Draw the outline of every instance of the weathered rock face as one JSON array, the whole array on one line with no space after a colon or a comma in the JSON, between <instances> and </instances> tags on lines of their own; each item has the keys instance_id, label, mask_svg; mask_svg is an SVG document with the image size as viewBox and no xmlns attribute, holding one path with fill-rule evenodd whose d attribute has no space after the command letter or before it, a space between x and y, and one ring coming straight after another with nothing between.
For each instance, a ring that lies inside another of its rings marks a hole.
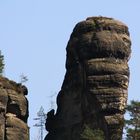
<instances>
[{"instance_id":1,"label":"weathered rock face","mask_svg":"<svg viewBox=\"0 0 140 140\"><path fill-rule=\"evenodd\" d=\"M29 129L27 125L28 111L28 102L25 96L27 93L28 92L26 87L21 85L2 77L0 77L0 140L29 140Z\"/></svg>"},{"instance_id":2,"label":"weathered rock face","mask_svg":"<svg viewBox=\"0 0 140 140\"><path fill-rule=\"evenodd\" d=\"M66 74L61 90L58 95L57 101L58 109L55 115L53 110L48 113L48 117L46 121L46 128L49 132L45 139L46 140L82 140L80 135L83 131L83 127L85 124L94 129L99 129L103 130L105 136L105 140L121 140L122 136L123 122L123 117L127 100L127 96L129 79L129 70L127 62L128 62L130 56L131 50L130 46L131 46L128 29L126 25L119 21L115 20L111 18L101 17L92 17L83 22L78 23L74 29L67 46Z\"/></svg>"}]
</instances>

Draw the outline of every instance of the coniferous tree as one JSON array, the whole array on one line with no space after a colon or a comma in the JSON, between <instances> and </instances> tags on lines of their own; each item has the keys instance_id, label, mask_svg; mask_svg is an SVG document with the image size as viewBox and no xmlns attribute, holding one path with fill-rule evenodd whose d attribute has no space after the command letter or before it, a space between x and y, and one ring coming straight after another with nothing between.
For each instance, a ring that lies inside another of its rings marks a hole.
<instances>
[{"instance_id":1,"label":"coniferous tree","mask_svg":"<svg viewBox=\"0 0 140 140\"><path fill-rule=\"evenodd\" d=\"M133 99L129 105L128 105L126 109L130 116L130 119L129 120L125 120L126 125L125 130L126 128L126 134L127 132L126 137L127 137L126 140L140 140L140 102L138 101L134 101Z\"/></svg>"},{"instance_id":2,"label":"coniferous tree","mask_svg":"<svg viewBox=\"0 0 140 140\"><path fill-rule=\"evenodd\" d=\"M4 57L1 53L1 50L0 52L0 75L4 74L3 73L4 67Z\"/></svg>"},{"instance_id":3,"label":"coniferous tree","mask_svg":"<svg viewBox=\"0 0 140 140\"><path fill-rule=\"evenodd\" d=\"M86 140L104 140L104 135L103 131L99 130L101 129L94 130L92 129L87 125L86 124L83 132L81 135L81 139L82 138Z\"/></svg>"}]
</instances>

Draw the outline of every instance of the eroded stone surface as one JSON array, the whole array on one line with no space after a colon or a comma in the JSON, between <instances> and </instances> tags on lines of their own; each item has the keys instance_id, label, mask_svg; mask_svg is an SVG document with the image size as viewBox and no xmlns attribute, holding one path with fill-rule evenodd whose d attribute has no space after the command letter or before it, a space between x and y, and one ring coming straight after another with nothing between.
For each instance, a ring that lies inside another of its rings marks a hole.
<instances>
[{"instance_id":1,"label":"eroded stone surface","mask_svg":"<svg viewBox=\"0 0 140 140\"><path fill-rule=\"evenodd\" d=\"M130 57L131 49L131 43L127 26L121 22L111 18L101 17L91 17L84 21L78 23L74 29L67 46L66 74L61 90L58 95L57 101L58 109L55 115L53 110L48 113L48 117L46 121L46 128L49 132L45 139L46 140L82 140L80 135L83 130L83 126L86 124L93 129L102 129L105 135L105 140L121 140L122 136L123 121L123 117L127 100L127 96L129 79L129 68L127 63Z\"/></svg>"},{"instance_id":2,"label":"eroded stone surface","mask_svg":"<svg viewBox=\"0 0 140 140\"><path fill-rule=\"evenodd\" d=\"M28 102L25 96L28 92L26 87L9 80L3 77L0 77L0 140L29 140L29 132L27 124L28 112Z\"/></svg>"}]
</instances>

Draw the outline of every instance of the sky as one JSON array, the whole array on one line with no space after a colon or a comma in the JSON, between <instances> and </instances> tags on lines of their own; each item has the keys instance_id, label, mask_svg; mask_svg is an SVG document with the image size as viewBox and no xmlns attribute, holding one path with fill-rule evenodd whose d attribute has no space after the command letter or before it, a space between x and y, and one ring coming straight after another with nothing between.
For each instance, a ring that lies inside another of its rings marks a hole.
<instances>
[{"instance_id":1,"label":"sky","mask_svg":"<svg viewBox=\"0 0 140 140\"><path fill-rule=\"evenodd\" d=\"M32 127L37 122L32 119L37 117L37 113L42 105L46 114L52 106L50 102L55 101L57 94L61 88L65 73L66 47L68 41L74 27L77 23L91 16L103 16L112 17L121 21L125 23L129 28L130 33L132 42L132 51L131 58L129 62L130 70L131 74L130 76L129 91L128 102L133 99L137 100L140 99L139 89L140 85L139 83L140 61L140 56L138 47L140 46L140 20L139 16L140 2L139 0L79 0L34 0L0 0L0 49L4 57L5 66L4 75L10 79L20 83L20 77L22 73L30 79L24 84L27 86L29 92L27 97L29 101L29 118L28 123L30 127L30 140L37 140L39 135L38 132L38 128Z\"/></svg>"}]
</instances>

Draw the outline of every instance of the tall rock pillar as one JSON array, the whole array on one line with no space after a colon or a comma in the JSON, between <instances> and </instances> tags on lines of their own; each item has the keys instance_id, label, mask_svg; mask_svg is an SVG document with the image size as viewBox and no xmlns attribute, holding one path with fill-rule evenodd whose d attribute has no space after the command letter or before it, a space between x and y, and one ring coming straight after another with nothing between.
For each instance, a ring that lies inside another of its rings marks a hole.
<instances>
[{"instance_id":1,"label":"tall rock pillar","mask_svg":"<svg viewBox=\"0 0 140 140\"><path fill-rule=\"evenodd\" d=\"M91 17L77 24L72 33L66 49L67 51L66 69L66 73L64 81L61 90L58 95L57 99L57 103L58 107L55 115L53 110L48 113L48 117L46 121L46 128L49 132L45 139L46 140L82 140L81 135L85 124L89 126L92 129L100 129L104 132L105 140L121 140L122 136L123 123L126 104L127 102L128 85L129 81L129 72L128 61L130 57L131 49L131 43L127 26L123 23L119 21L115 20L111 18L101 17Z\"/></svg>"},{"instance_id":2,"label":"tall rock pillar","mask_svg":"<svg viewBox=\"0 0 140 140\"><path fill-rule=\"evenodd\" d=\"M28 102L25 96L28 92L26 87L20 84L18 84L3 77L0 77L0 140L29 140L29 129L27 125L28 111Z\"/></svg>"}]
</instances>

